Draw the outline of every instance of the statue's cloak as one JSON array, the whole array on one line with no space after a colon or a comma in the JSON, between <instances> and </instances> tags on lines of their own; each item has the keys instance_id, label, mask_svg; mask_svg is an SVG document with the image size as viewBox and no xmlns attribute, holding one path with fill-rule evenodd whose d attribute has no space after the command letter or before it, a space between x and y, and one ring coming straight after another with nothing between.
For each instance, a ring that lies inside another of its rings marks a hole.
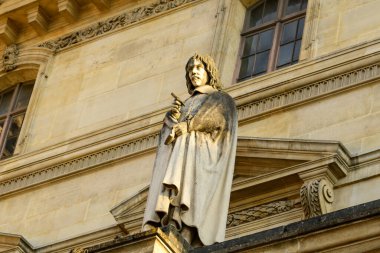
<instances>
[{"instance_id":1,"label":"statue's cloak","mask_svg":"<svg viewBox=\"0 0 380 253\"><path fill-rule=\"evenodd\" d=\"M148 230L148 225L159 226L166 225L169 212L171 212L178 228L181 229L183 223L197 229L198 235L203 244L208 245L224 240L234 166L237 140L237 115L235 103L227 93L215 90L210 87L202 92L195 91L191 97L187 99L181 109L181 116L178 122L188 122L188 132L178 137L173 143L166 145L165 141L171 132L173 125L177 123L171 119L168 112L164 120L164 125L160 134L158 149L143 222L143 230Z\"/></svg>"}]
</instances>

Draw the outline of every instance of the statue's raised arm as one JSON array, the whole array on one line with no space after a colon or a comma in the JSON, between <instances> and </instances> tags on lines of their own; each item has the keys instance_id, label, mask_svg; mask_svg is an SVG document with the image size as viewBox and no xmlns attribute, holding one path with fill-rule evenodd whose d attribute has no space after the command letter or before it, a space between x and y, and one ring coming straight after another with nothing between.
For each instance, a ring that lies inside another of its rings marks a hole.
<instances>
[{"instance_id":1,"label":"statue's raised arm","mask_svg":"<svg viewBox=\"0 0 380 253\"><path fill-rule=\"evenodd\" d=\"M237 136L237 113L234 101L227 93L223 92L215 62L209 57L196 54L186 63L186 82L190 97L183 102L177 97L174 102L171 110L166 114L163 127L160 134L158 150L155 162L143 224L143 230L173 224L191 245L208 245L224 240L226 224L235 159Z\"/></svg>"}]
</instances>

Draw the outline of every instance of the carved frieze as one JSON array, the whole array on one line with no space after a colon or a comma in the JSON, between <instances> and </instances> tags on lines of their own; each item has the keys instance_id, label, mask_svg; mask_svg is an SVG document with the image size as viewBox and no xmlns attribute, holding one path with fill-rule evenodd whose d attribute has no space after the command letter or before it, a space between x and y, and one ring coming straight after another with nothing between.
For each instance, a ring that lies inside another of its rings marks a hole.
<instances>
[{"instance_id":1,"label":"carved frieze","mask_svg":"<svg viewBox=\"0 0 380 253\"><path fill-rule=\"evenodd\" d=\"M354 86L380 77L380 69L379 64L375 64L337 75L324 80L295 89L289 90L276 96L267 98L238 106L239 122L240 123L276 109L281 109L294 104L314 99L320 96L330 94L340 89ZM0 196L51 180L64 175L72 174L87 168L122 158L128 155L145 151L157 147L158 133L157 134L142 137L132 143L126 143L117 148L111 147L104 150L71 160L28 174L10 179L0 182ZM109 153L111 155L101 155Z\"/></svg>"},{"instance_id":2,"label":"carved frieze","mask_svg":"<svg viewBox=\"0 0 380 253\"><path fill-rule=\"evenodd\" d=\"M55 179L66 175L84 170L93 167L101 165L105 163L133 155L156 147L158 140L158 133L153 135L148 136L115 146L111 147L89 154L53 166L25 175L8 180L0 183L0 195L6 194L12 192L28 187L39 184L45 181Z\"/></svg>"},{"instance_id":3,"label":"carved frieze","mask_svg":"<svg viewBox=\"0 0 380 253\"><path fill-rule=\"evenodd\" d=\"M64 36L60 37L55 40L47 41L39 45L39 47L45 47L57 51L98 36L132 24L157 15L161 13L181 6L185 4L197 1L198 0L160 0L146 6L142 6L123 13L117 16L112 17L80 30Z\"/></svg>"},{"instance_id":4,"label":"carved frieze","mask_svg":"<svg viewBox=\"0 0 380 253\"><path fill-rule=\"evenodd\" d=\"M238 211L228 214L227 221L227 228L233 227L245 223L261 219L270 216L288 211L296 207L296 202L291 200L281 200L283 201L278 201L246 209Z\"/></svg>"},{"instance_id":5,"label":"carved frieze","mask_svg":"<svg viewBox=\"0 0 380 253\"><path fill-rule=\"evenodd\" d=\"M88 253L88 250L83 248L76 248L72 250L71 249L70 253Z\"/></svg>"},{"instance_id":6,"label":"carved frieze","mask_svg":"<svg viewBox=\"0 0 380 253\"><path fill-rule=\"evenodd\" d=\"M18 46L15 44L14 44L7 46L2 57L3 66L5 70L6 71L10 71L16 68L16 64L18 59L19 51Z\"/></svg>"},{"instance_id":7,"label":"carved frieze","mask_svg":"<svg viewBox=\"0 0 380 253\"><path fill-rule=\"evenodd\" d=\"M380 69L379 64L373 64L375 65L368 66L348 72L338 75L294 89L293 89L268 97L245 104L238 107L238 114L239 122L266 113L279 109L297 104L315 98L326 95L339 90L353 86L379 76L380 74Z\"/></svg>"},{"instance_id":8,"label":"carved frieze","mask_svg":"<svg viewBox=\"0 0 380 253\"><path fill-rule=\"evenodd\" d=\"M325 214L331 211L331 206L334 199L333 190L329 183L323 179L317 179L311 181L305 182L301 188L300 193L301 199L301 203L304 213L305 218L311 218L320 215Z\"/></svg>"}]
</instances>

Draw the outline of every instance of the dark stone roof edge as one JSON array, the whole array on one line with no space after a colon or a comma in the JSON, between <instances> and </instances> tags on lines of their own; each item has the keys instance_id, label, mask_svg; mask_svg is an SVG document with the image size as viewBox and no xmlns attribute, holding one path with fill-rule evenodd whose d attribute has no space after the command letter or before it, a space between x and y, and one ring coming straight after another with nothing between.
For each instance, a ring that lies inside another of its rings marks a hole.
<instances>
[{"instance_id":1,"label":"dark stone roof edge","mask_svg":"<svg viewBox=\"0 0 380 253\"><path fill-rule=\"evenodd\" d=\"M191 252L196 253L221 252L232 252L250 248L282 240L289 239L302 235L328 228L334 227L348 223L380 215L380 199L373 201L343 209L323 215L309 219L297 222L249 235L204 247L195 249Z\"/></svg>"}]
</instances>

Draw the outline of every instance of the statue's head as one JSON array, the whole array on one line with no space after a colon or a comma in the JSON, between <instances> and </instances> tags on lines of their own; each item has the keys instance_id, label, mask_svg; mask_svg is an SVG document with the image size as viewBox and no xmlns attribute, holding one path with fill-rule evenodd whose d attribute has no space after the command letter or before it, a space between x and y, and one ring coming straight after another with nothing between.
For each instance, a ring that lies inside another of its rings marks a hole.
<instances>
[{"instance_id":1,"label":"statue's head","mask_svg":"<svg viewBox=\"0 0 380 253\"><path fill-rule=\"evenodd\" d=\"M189 94L191 94L196 87L204 85L209 85L218 90L222 90L222 86L220 81L219 74L214 61L210 56L206 55L200 55L196 53L188 60L185 68L186 72L186 82Z\"/></svg>"}]
</instances>

